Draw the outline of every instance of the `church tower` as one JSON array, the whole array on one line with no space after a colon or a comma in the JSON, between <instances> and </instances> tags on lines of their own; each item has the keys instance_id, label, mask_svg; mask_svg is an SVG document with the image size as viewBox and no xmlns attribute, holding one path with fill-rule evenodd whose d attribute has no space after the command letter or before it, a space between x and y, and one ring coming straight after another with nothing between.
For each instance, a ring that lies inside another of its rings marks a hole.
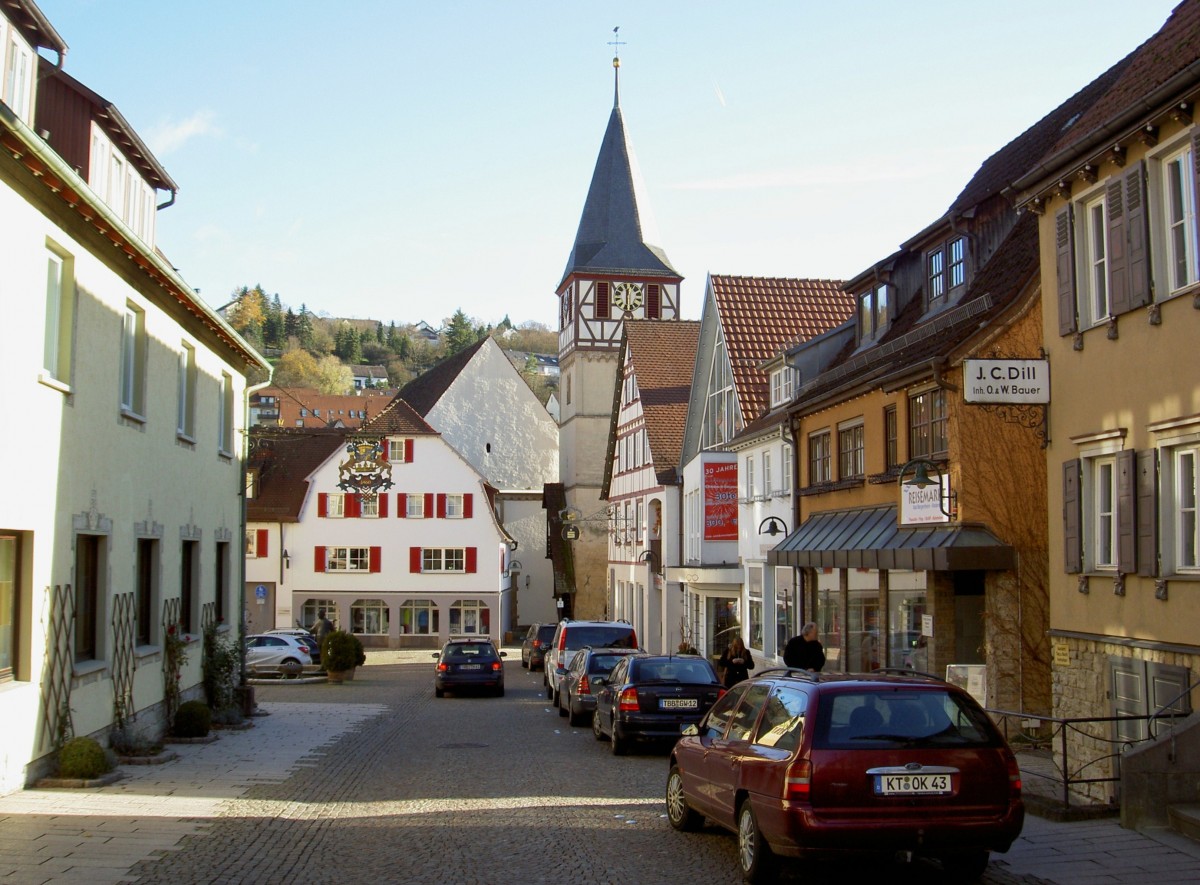
<instances>
[{"instance_id":1,"label":"church tower","mask_svg":"<svg viewBox=\"0 0 1200 885\"><path fill-rule=\"evenodd\" d=\"M600 496L612 416L623 321L627 318L678 321L681 275L673 268L659 242L619 103L619 57L614 57L614 101L569 259L557 291L559 314L560 407L559 434L560 477L568 518L578 536L567 545L552 544L558 586L574 595L565 612L577 618L602 618L608 612L608 548L606 503ZM557 513L547 513L551 532L558 532Z\"/></svg>"}]
</instances>

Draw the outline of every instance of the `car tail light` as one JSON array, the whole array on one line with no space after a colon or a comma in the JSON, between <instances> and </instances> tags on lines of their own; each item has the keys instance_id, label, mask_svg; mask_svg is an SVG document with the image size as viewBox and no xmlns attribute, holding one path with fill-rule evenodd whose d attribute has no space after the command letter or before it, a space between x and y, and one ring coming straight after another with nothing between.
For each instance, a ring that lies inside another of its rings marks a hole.
<instances>
[{"instance_id":1,"label":"car tail light","mask_svg":"<svg viewBox=\"0 0 1200 885\"><path fill-rule=\"evenodd\" d=\"M620 692L618 705L620 711L637 711L640 709L636 687L629 687Z\"/></svg>"},{"instance_id":2,"label":"car tail light","mask_svg":"<svg viewBox=\"0 0 1200 885\"><path fill-rule=\"evenodd\" d=\"M587 674L584 674L579 681L578 690L578 694L591 694L590 685Z\"/></svg>"},{"instance_id":3,"label":"car tail light","mask_svg":"<svg viewBox=\"0 0 1200 885\"><path fill-rule=\"evenodd\" d=\"M806 759L796 761L789 766L785 779L784 794L783 799L793 801L809 801L812 769L811 761Z\"/></svg>"},{"instance_id":4,"label":"car tail light","mask_svg":"<svg viewBox=\"0 0 1200 885\"><path fill-rule=\"evenodd\" d=\"M493 661L491 667L493 671L498 671L502 669L502 663L499 661Z\"/></svg>"},{"instance_id":5,"label":"car tail light","mask_svg":"<svg viewBox=\"0 0 1200 885\"><path fill-rule=\"evenodd\" d=\"M540 647L542 643L540 639L535 639L532 643L532 648L536 649Z\"/></svg>"},{"instance_id":6,"label":"car tail light","mask_svg":"<svg viewBox=\"0 0 1200 885\"><path fill-rule=\"evenodd\" d=\"M446 672L448 669L448 665L442 661L437 664L437 670L440 672Z\"/></svg>"},{"instance_id":7,"label":"car tail light","mask_svg":"<svg viewBox=\"0 0 1200 885\"><path fill-rule=\"evenodd\" d=\"M1022 790L1022 784L1020 768L1018 763L1011 751L1006 751L1005 758L1010 785L1010 793L1013 799L1020 797Z\"/></svg>"}]
</instances>

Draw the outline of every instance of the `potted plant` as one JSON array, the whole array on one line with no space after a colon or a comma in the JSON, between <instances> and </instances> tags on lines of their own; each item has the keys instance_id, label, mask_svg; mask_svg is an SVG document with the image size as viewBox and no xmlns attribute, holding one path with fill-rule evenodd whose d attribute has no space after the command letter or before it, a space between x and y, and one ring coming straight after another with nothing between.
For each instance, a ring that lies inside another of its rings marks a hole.
<instances>
[{"instance_id":1,"label":"potted plant","mask_svg":"<svg viewBox=\"0 0 1200 885\"><path fill-rule=\"evenodd\" d=\"M322 666L331 682L340 682L353 678L353 672L356 667L365 662L365 654L361 641L354 635L345 631L336 630L329 633L322 642L321 660Z\"/></svg>"}]
</instances>

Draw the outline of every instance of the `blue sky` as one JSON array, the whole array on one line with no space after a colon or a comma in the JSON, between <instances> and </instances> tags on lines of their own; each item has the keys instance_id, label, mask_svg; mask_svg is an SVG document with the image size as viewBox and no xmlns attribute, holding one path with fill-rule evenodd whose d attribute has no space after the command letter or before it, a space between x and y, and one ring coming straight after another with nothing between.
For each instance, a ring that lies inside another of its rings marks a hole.
<instances>
[{"instance_id":1,"label":"blue sky","mask_svg":"<svg viewBox=\"0 0 1200 885\"><path fill-rule=\"evenodd\" d=\"M1003 2L738 2L615 0L608 3L367 0L315 3L304 0L37 0L69 47L65 70L119 107L180 186L177 204L159 214L158 245L211 305L220 306L237 286L260 283L290 306L327 314L437 324L458 309L483 323L532 321L556 327L555 288L563 273L613 99L612 27L620 26L621 104L666 253L683 276L684 317L698 318L707 273L849 279L939 216L982 161L1155 32L1168 17L1174 0L1007 0Z\"/></svg>"}]
</instances>

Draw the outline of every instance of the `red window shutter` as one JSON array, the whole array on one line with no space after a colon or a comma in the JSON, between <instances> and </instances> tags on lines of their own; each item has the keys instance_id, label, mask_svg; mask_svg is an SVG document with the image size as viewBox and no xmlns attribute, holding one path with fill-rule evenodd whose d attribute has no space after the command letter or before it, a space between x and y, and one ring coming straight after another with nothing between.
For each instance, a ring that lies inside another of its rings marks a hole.
<instances>
[{"instance_id":1,"label":"red window shutter","mask_svg":"<svg viewBox=\"0 0 1200 885\"><path fill-rule=\"evenodd\" d=\"M407 514L407 493L397 493L396 497L397 501L397 518L406 518Z\"/></svg>"},{"instance_id":2,"label":"red window shutter","mask_svg":"<svg viewBox=\"0 0 1200 885\"><path fill-rule=\"evenodd\" d=\"M414 440L410 439L406 439L404 442L404 459L405 463L411 463L413 460L413 454Z\"/></svg>"},{"instance_id":3,"label":"red window shutter","mask_svg":"<svg viewBox=\"0 0 1200 885\"><path fill-rule=\"evenodd\" d=\"M434 496L432 493L424 494L424 518L433 518L434 510Z\"/></svg>"},{"instance_id":4,"label":"red window shutter","mask_svg":"<svg viewBox=\"0 0 1200 885\"><path fill-rule=\"evenodd\" d=\"M256 532L256 557L264 557L268 555L268 529L258 529Z\"/></svg>"},{"instance_id":5,"label":"red window shutter","mask_svg":"<svg viewBox=\"0 0 1200 885\"><path fill-rule=\"evenodd\" d=\"M325 546L315 546L314 569L317 572L325 572L326 568L326 563Z\"/></svg>"},{"instance_id":6,"label":"red window shutter","mask_svg":"<svg viewBox=\"0 0 1200 885\"><path fill-rule=\"evenodd\" d=\"M318 498L318 517L326 517L328 510L328 495L325 493L319 493Z\"/></svg>"},{"instance_id":7,"label":"red window shutter","mask_svg":"<svg viewBox=\"0 0 1200 885\"><path fill-rule=\"evenodd\" d=\"M418 547L410 547L410 573L420 573L422 570L422 548Z\"/></svg>"},{"instance_id":8,"label":"red window shutter","mask_svg":"<svg viewBox=\"0 0 1200 885\"><path fill-rule=\"evenodd\" d=\"M463 497L463 518L473 518L473 494L465 494Z\"/></svg>"},{"instance_id":9,"label":"red window shutter","mask_svg":"<svg viewBox=\"0 0 1200 885\"><path fill-rule=\"evenodd\" d=\"M446 518L446 496L443 492L436 495L437 503L437 518L442 519Z\"/></svg>"},{"instance_id":10,"label":"red window shutter","mask_svg":"<svg viewBox=\"0 0 1200 885\"><path fill-rule=\"evenodd\" d=\"M465 549L465 571L468 573L475 573L477 569L477 548L473 547L469 547Z\"/></svg>"},{"instance_id":11,"label":"red window shutter","mask_svg":"<svg viewBox=\"0 0 1200 885\"><path fill-rule=\"evenodd\" d=\"M345 495L345 516L348 518L356 518L361 516L361 494L354 493Z\"/></svg>"},{"instance_id":12,"label":"red window shutter","mask_svg":"<svg viewBox=\"0 0 1200 885\"><path fill-rule=\"evenodd\" d=\"M388 515L388 506L389 494L383 493L378 496L378 516L385 519Z\"/></svg>"},{"instance_id":13,"label":"red window shutter","mask_svg":"<svg viewBox=\"0 0 1200 885\"><path fill-rule=\"evenodd\" d=\"M371 546L369 553L369 569L370 573L377 573L381 572L381 552L382 548L378 546Z\"/></svg>"}]
</instances>

